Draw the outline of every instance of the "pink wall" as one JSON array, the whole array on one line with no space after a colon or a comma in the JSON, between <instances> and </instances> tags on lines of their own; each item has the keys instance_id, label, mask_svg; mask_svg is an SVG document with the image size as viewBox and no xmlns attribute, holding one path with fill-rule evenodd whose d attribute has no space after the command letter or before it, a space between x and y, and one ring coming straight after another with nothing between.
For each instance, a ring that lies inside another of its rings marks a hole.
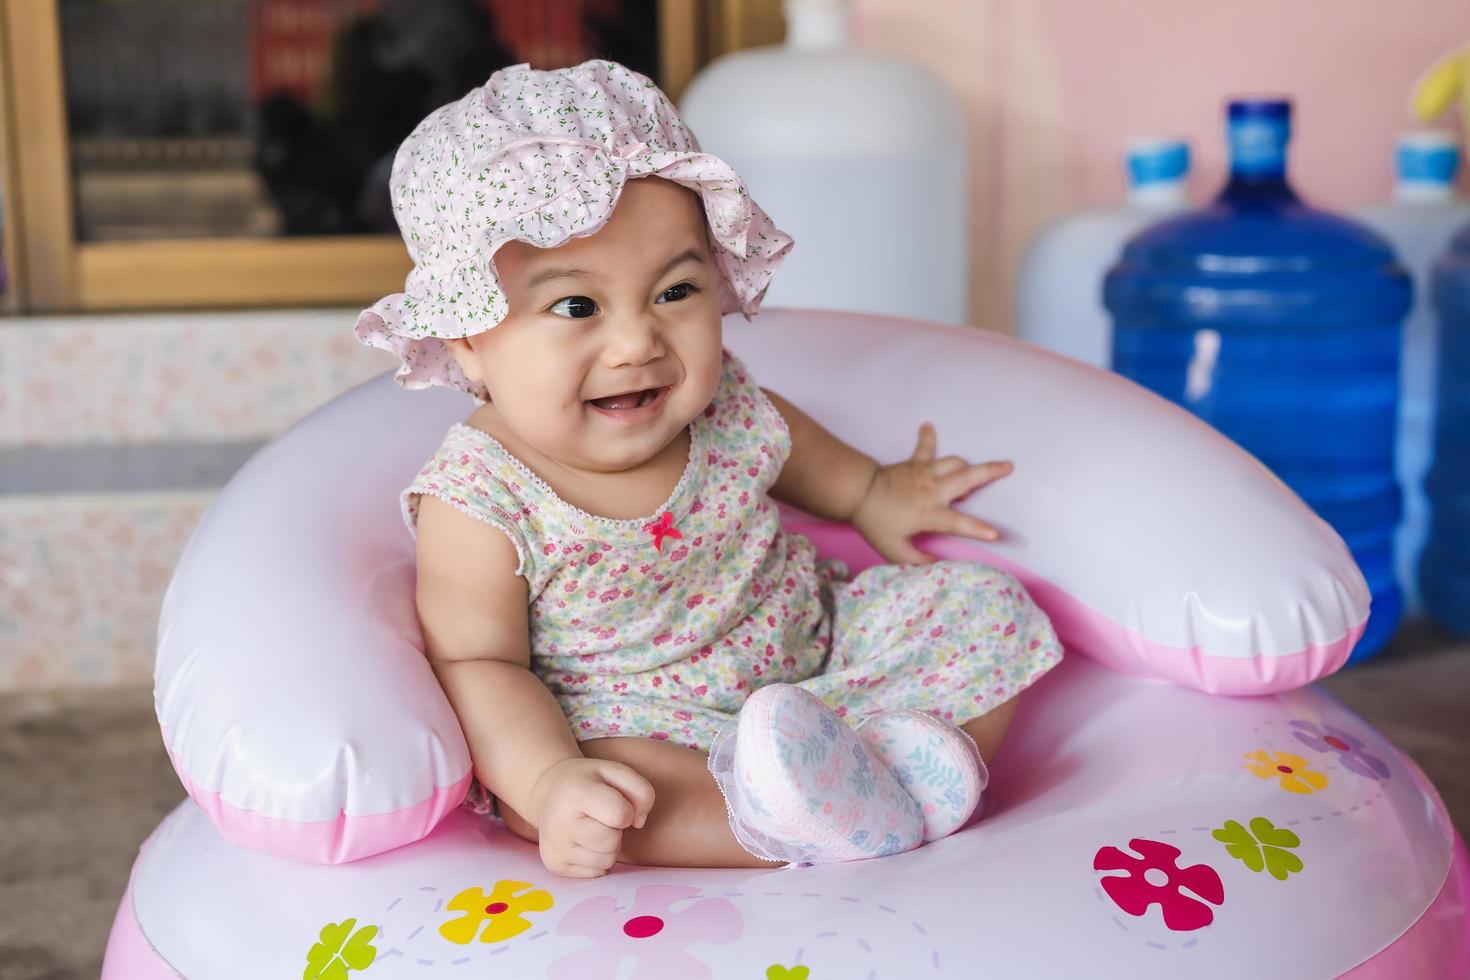
<instances>
[{"instance_id":1,"label":"pink wall","mask_svg":"<svg viewBox=\"0 0 1470 980\"><path fill-rule=\"evenodd\" d=\"M855 35L860 46L899 53L926 65L958 91L968 108L972 129L972 315L978 324L1010 330L1010 288L1025 244L1047 221L1075 207L1111 201L1123 192L1120 155L1127 139L1140 135L1184 135L1193 142L1196 165L1191 196L1202 200L1220 185L1224 165L1220 116L1223 97L1241 93L1287 93L1297 103L1291 174L1299 190L1314 203L1340 209L1387 196L1394 136L1413 123L1407 108L1409 90L1420 72L1444 51L1470 40L1470 0L1364 0L951 0L856 0Z\"/></svg>"}]
</instances>

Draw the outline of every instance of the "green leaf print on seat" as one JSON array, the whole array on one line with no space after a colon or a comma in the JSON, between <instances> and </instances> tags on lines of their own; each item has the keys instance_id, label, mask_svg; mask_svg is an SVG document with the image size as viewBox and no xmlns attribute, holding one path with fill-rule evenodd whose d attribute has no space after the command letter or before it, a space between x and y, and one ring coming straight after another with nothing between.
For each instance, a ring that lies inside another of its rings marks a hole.
<instances>
[{"instance_id":1,"label":"green leaf print on seat","mask_svg":"<svg viewBox=\"0 0 1470 980\"><path fill-rule=\"evenodd\" d=\"M1268 871L1275 879L1285 881L1289 875L1303 871L1303 861L1288 849L1298 847L1302 841L1295 833L1284 828L1278 828L1269 820L1263 817L1252 818L1249 831L1235 820L1227 820L1223 828L1213 830L1212 837L1226 845L1227 852L1242 862L1253 872Z\"/></svg>"},{"instance_id":2,"label":"green leaf print on seat","mask_svg":"<svg viewBox=\"0 0 1470 980\"><path fill-rule=\"evenodd\" d=\"M312 946L307 954L307 965L303 974L303 980L345 980L349 971L366 969L375 961L377 949L370 944L378 931L378 926L366 926L353 932L357 922L356 918L349 918L339 923L327 923L319 932L320 941Z\"/></svg>"}]
</instances>

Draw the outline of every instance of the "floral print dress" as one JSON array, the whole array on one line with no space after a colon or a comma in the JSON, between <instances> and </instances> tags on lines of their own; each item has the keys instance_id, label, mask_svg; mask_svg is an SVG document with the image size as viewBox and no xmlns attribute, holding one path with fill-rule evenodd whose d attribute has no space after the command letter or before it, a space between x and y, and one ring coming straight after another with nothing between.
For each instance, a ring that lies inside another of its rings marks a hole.
<instances>
[{"instance_id":1,"label":"floral print dress","mask_svg":"<svg viewBox=\"0 0 1470 980\"><path fill-rule=\"evenodd\" d=\"M530 666L556 697L578 740L618 736L650 737L708 751L715 734L757 687L776 682L806 686L852 723L879 711L916 707L959 726L1012 698L1060 660L1062 650L1047 618L1012 576L982 563L943 561L925 566L879 565L847 580L845 565L819 560L808 538L782 531L777 507L768 495L790 451L790 436L782 416L735 357L727 352L716 397L690 425L690 457L668 500L647 518L623 520L592 515L566 502L491 435L457 423L402 496L403 519L413 531L421 495L429 494L507 534L520 557L517 572L529 583Z\"/></svg>"}]
</instances>

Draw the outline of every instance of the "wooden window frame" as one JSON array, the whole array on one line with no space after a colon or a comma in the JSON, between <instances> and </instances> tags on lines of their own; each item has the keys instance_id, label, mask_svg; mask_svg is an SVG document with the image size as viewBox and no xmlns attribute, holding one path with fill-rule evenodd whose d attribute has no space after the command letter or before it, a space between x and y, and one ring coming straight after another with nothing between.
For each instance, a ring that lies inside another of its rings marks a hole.
<instances>
[{"instance_id":1,"label":"wooden window frame","mask_svg":"<svg viewBox=\"0 0 1470 980\"><path fill-rule=\"evenodd\" d=\"M392 235L311 236L280 238L205 238L107 242L76 241L64 102L59 0L0 0L0 175L3 179L4 253L10 279L3 310L38 313L138 309L365 304L400 288L411 264L400 240ZM784 32L779 0L658 0L661 26L660 51L664 90L676 101L699 68L725 52L778 41Z\"/></svg>"}]
</instances>

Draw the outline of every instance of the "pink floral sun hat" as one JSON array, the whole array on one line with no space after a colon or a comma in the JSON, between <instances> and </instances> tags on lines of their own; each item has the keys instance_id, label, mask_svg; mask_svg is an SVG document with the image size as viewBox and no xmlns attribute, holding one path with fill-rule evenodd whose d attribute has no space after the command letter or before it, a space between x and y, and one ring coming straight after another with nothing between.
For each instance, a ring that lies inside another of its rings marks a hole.
<instances>
[{"instance_id":1,"label":"pink floral sun hat","mask_svg":"<svg viewBox=\"0 0 1470 980\"><path fill-rule=\"evenodd\" d=\"M793 243L751 199L743 181L725 161L702 151L668 99L648 77L610 61L589 61L571 68L541 72L523 64L496 71L484 86L428 115L399 148L391 172L391 196L396 219L414 264L401 293L390 294L360 314L354 333L364 344L394 352L402 362L394 377L402 387L416 389L438 384L464 390L484 402L488 392L464 376L443 340L468 336L493 328L509 314L493 260L497 248L513 239L546 249L597 232L610 218L626 180L655 175L697 191L703 201L712 252L722 276L718 288L723 313L754 314L775 271Z\"/></svg>"}]
</instances>

